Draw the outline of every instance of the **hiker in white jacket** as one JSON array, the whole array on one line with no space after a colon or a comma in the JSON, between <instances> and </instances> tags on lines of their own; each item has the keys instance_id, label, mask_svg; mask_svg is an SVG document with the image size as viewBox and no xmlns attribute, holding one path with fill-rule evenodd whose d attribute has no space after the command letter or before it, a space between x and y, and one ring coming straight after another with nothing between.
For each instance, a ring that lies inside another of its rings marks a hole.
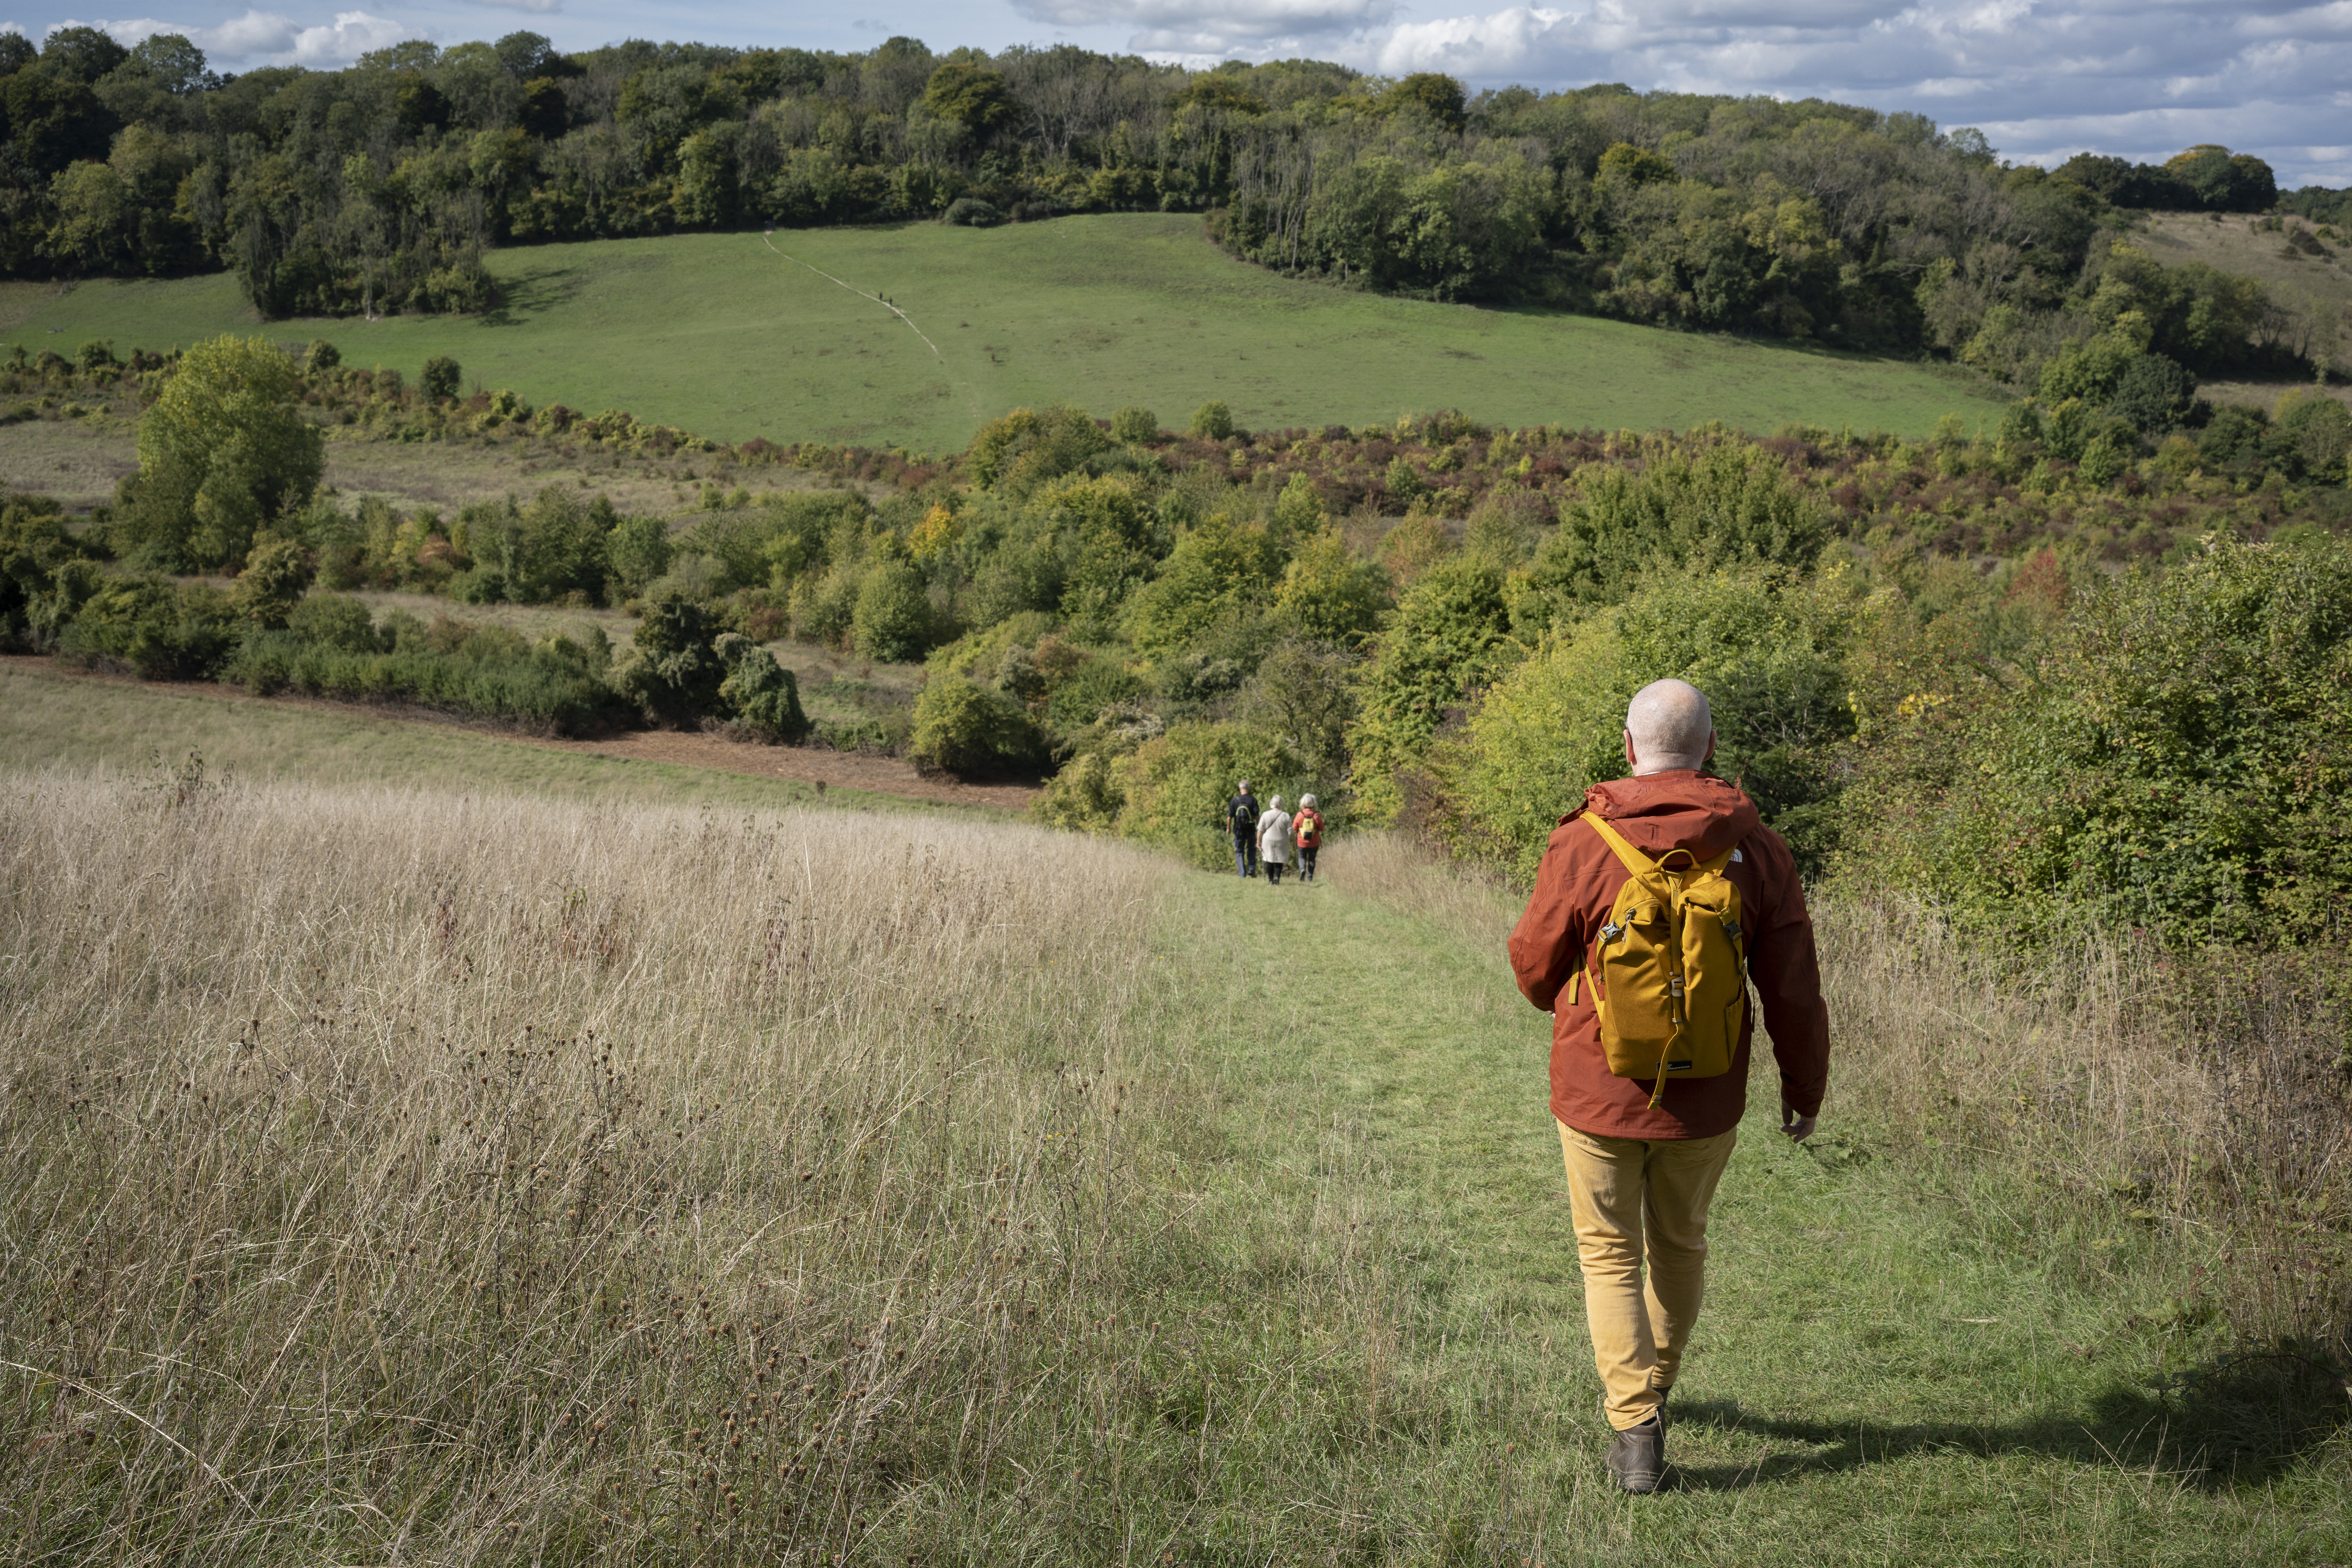
<instances>
[{"instance_id":1,"label":"hiker in white jacket","mask_svg":"<svg viewBox=\"0 0 2352 1568\"><path fill-rule=\"evenodd\" d=\"M1271 798L1269 808L1258 818L1257 828L1261 863L1270 886L1278 886L1290 855L1290 841L1293 821L1292 816L1283 809L1283 797L1277 795Z\"/></svg>"}]
</instances>

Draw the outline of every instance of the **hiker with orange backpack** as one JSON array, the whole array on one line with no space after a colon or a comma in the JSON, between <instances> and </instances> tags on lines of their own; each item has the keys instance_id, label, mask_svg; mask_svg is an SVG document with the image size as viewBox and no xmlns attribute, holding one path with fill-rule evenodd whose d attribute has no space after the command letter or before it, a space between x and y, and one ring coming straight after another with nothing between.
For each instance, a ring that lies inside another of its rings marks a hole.
<instances>
[{"instance_id":1,"label":"hiker with orange backpack","mask_svg":"<svg viewBox=\"0 0 2352 1568\"><path fill-rule=\"evenodd\" d=\"M1300 807L1293 818L1293 835L1299 857L1299 879L1302 883L1314 881L1324 822L1314 794L1301 795Z\"/></svg>"},{"instance_id":2,"label":"hiker with orange backpack","mask_svg":"<svg viewBox=\"0 0 2352 1568\"><path fill-rule=\"evenodd\" d=\"M1549 1101L1562 1141L1590 1331L1612 1436L1605 1468L1625 1491L1654 1492L1664 1479L1665 1410L1702 1299L1707 1212L1743 1116L1755 1015L1748 1000L1751 982L1780 1072L1781 1131L1800 1142L1813 1133L1826 1085L1829 1043L1813 933L1791 855L1741 790L1703 772L1717 741L1706 696L1679 679L1646 686L1630 704L1623 734L1632 777L1596 785L1550 835L1533 894L1507 944L1521 992L1554 1017Z\"/></svg>"}]
</instances>

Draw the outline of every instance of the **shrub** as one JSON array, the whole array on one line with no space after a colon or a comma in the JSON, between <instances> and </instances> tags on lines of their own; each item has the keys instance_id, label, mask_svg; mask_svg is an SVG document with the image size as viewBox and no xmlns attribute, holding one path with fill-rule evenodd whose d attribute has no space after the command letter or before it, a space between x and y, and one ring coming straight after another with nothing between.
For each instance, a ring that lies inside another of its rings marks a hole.
<instances>
[{"instance_id":1,"label":"shrub","mask_svg":"<svg viewBox=\"0 0 2352 1568\"><path fill-rule=\"evenodd\" d=\"M719 707L720 687L729 672L713 647L715 626L708 607L681 595L668 592L646 605L629 649L613 664L608 679L614 691L646 712L683 728Z\"/></svg>"},{"instance_id":2,"label":"shrub","mask_svg":"<svg viewBox=\"0 0 2352 1568\"><path fill-rule=\"evenodd\" d=\"M426 400L436 403L453 400L457 397L461 389L461 366L451 356L436 354L425 361L419 376L419 390Z\"/></svg>"},{"instance_id":3,"label":"shrub","mask_svg":"<svg viewBox=\"0 0 2352 1568\"><path fill-rule=\"evenodd\" d=\"M1130 633L1138 649L1148 654L1170 651L1189 645L1219 622L1274 596L1282 563L1279 552L1262 526L1240 526L1221 511L1181 536L1156 578L1134 595L1129 613Z\"/></svg>"},{"instance_id":4,"label":"shrub","mask_svg":"<svg viewBox=\"0 0 2352 1568\"><path fill-rule=\"evenodd\" d=\"M1112 416L1111 435L1115 440L1124 444L1141 445L1155 441L1160 433L1157 416L1150 409L1138 405L1129 405L1119 409Z\"/></svg>"},{"instance_id":5,"label":"shrub","mask_svg":"<svg viewBox=\"0 0 2352 1568\"><path fill-rule=\"evenodd\" d=\"M315 573L310 553L296 541L266 536L255 544L229 594L235 607L257 626L271 630L286 626L289 615L307 591Z\"/></svg>"},{"instance_id":6,"label":"shrub","mask_svg":"<svg viewBox=\"0 0 2352 1568\"><path fill-rule=\"evenodd\" d=\"M1206 869L1230 869L1233 863L1230 834L1225 826L1224 805L1241 777L1250 778L1261 802L1280 792L1289 803L1317 784L1301 759L1276 737L1246 725L1227 722L1179 724L1110 765L1111 777L1124 802L1117 826L1119 835L1159 845Z\"/></svg>"},{"instance_id":7,"label":"shrub","mask_svg":"<svg viewBox=\"0 0 2352 1568\"><path fill-rule=\"evenodd\" d=\"M1286 568L1276 601L1276 613L1303 637L1335 643L1355 643L1371 635L1391 599L1391 579L1379 565L1358 558L1337 530L1326 527L1301 544Z\"/></svg>"},{"instance_id":8,"label":"shrub","mask_svg":"<svg viewBox=\"0 0 2352 1568\"><path fill-rule=\"evenodd\" d=\"M409 634L397 637L394 649L345 647L307 639L293 630L256 633L223 668L222 677L264 695L284 689L352 702L413 704L472 718L496 721L539 732L573 733L593 727L610 716L614 694L602 678L604 652L600 637L585 647L560 636L533 647L508 627L465 627L450 620L419 629L411 619Z\"/></svg>"},{"instance_id":9,"label":"shrub","mask_svg":"<svg viewBox=\"0 0 2352 1568\"><path fill-rule=\"evenodd\" d=\"M613 582L626 597L637 597L667 571L672 557L667 521L659 516L629 516L619 518L609 531L604 550Z\"/></svg>"},{"instance_id":10,"label":"shrub","mask_svg":"<svg viewBox=\"0 0 2352 1568\"><path fill-rule=\"evenodd\" d=\"M169 571L223 570L244 561L257 531L286 510L308 501L323 471L323 434L301 416L299 376L288 358L264 338L221 337L200 342L185 353L139 426L139 473L128 483L118 527L125 543L146 563Z\"/></svg>"},{"instance_id":11,"label":"shrub","mask_svg":"<svg viewBox=\"0 0 2352 1568\"><path fill-rule=\"evenodd\" d=\"M1547 646L1496 682L1475 706L1459 740L1440 747L1431 759L1442 794L1433 827L1457 851L1530 880L1550 830L1591 784L1625 775L1622 728L1632 694L1653 680L1672 677L1688 680L1708 695L1719 740L1712 772L1740 780L1769 823L1783 833L1809 870L1822 864L1834 817L1837 746L1853 732L1843 661L1857 609L1843 574L1800 584L1765 570L1737 574L1673 574Z\"/></svg>"},{"instance_id":12,"label":"shrub","mask_svg":"<svg viewBox=\"0 0 2352 1568\"><path fill-rule=\"evenodd\" d=\"M909 563L887 560L869 570L858 592L853 616L854 641L858 651L865 657L885 662L906 662L920 658L928 642L932 612L921 574Z\"/></svg>"},{"instance_id":13,"label":"shrub","mask_svg":"<svg viewBox=\"0 0 2352 1568\"><path fill-rule=\"evenodd\" d=\"M348 652L381 651L382 644L365 603L348 595L313 592L295 605L286 619L285 629L304 641Z\"/></svg>"},{"instance_id":14,"label":"shrub","mask_svg":"<svg viewBox=\"0 0 2352 1568\"><path fill-rule=\"evenodd\" d=\"M1032 816L1049 826L1073 831L1108 832L1114 827L1125 800L1109 761L1099 753L1090 752L1076 757L1051 779L1029 809Z\"/></svg>"},{"instance_id":15,"label":"shrub","mask_svg":"<svg viewBox=\"0 0 2352 1568\"><path fill-rule=\"evenodd\" d=\"M968 449L967 468L981 487L999 489L1018 499L1043 484L1076 470L1112 445L1111 439L1083 409L1065 405L1036 410L1021 407L982 426Z\"/></svg>"},{"instance_id":16,"label":"shrub","mask_svg":"<svg viewBox=\"0 0 2352 1568\"><path fill-rule=\"evenodd\" d=\"M992 226L1004 221L1004 216L1000 209L983 199L972 196L961 196L951 202L943 213L943 221L950 225L976 226Z\"/></svg>"},{"instance_id":17,"label":"shrub","mask_svg":"<svg viewBox=\"0 0 2352 1568\"><path fill-rule=\"evenodd\" d=\"M235 653L250 623L233 607L228 595L205 584L174 584L158 577L117 578L93 592L59 638L61 653L87 664L119 665L146 679L193 679L210 676Z\"/></svg>"},{"instance_id":18,"label":"shrub","mask_svg":"<svg viewBox=\"0 0 2352 1568\"><path fill-rule=\"evenodd\" d=\"M1811 569L1830 537L1829 521L1820 506L1791 485L1786 468L1750 445L1734 440L1689 457L1659 457L1637 473L1613 465L1583 487L1581 495L1561 508L1561 526L1538 552L1530 570L1530 587L1564 605L1613 602L1632 593L1659 564L1719 569L1753 563Z\"/></svg>"},{"instance_id":19,"label":"shrub","mask_svg":"<svg viewBox=\"0 0 2352 1568\"><path fill-rule=\"evenodd\" d=\"M919 770L971 777L1024 773L1036 770L1045 760L1045 740L1026 710L1012 698L959 676L950 675L933 678L917 699L909 757Z\"/></svg>"},{"instance_id":20,"label":"shrub","mask_svg":"<svg viewBox=\"0 0 2352 1568\"><path fill-rule=\"evenodd\" d=\"M1193 413L1189 423L1188 432L1192 437L1222 442L1233 436L1235 426L1230 409L1223 401L1211 400L1201 405Z\"/></svg>"},{"instance_id":21,"label":"shrub","mask_svg":"<svg viewBox=\"0 0 2352 1568\"><path fill-rule=\"evenodd\" d=\"M2340 847L2352 828L2352 763L2340 738L2352 729L2352 546L2326 537L2289 544L2216 543L2160 574L2141 573L2081 595L2036 678L1991 707L1941 751L1941 768L1896 781L1866 769L1873 834L1855 848L1856 865L1891 866L1943 898L1970 924L2038 931L2097 922L2150 928L2184 941L2303 940L2339 927L2352 876Z\"/></svg>"},{"instance_id":22,"label":"shrub","mask_svg":"<svg viewBox=\"0 0 2352 1568\"><path fill-rule=\"evenodd\" d=\"M795 673L782 667L769 651L740 634L726 633L716 638L712 649L728 671L717 692L722 708L738 722L765 741L797 742L808 734L812 727L801 705Z\"/></svg>"},{"instance_id":23,"label":"shrub","mask_svg":"<svg viewBox=\"0 0 2352 1568\"><path fill-rule=\"evenodd\" d=\"M1354 732L1357 789L1365 816L1373 822L1391 821L1403 801L1396 773L1418 763L1446 712L1516 662L1523 651L1509 639L1501 574L1485 562L1456 558L1425 572L1403 595L1362 676L1361 719Z\"/></svg>"}]
</instances>

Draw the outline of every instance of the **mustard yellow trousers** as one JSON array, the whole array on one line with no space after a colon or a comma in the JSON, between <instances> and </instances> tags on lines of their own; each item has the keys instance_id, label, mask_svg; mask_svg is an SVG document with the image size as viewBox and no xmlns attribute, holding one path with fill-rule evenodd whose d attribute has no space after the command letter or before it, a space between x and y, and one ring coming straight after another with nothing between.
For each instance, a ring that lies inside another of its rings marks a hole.
<instances>
[{"instance_id":1,"label":"mustard yellow trousers","mask_svg":"<svg viewBox=\"0 0 2352 1568\"><path fill-rule=\"evenodd\" d=\"M1702 1300L1707 1214L1720 1177L1738 1139L1736 1131L1702 1140L1643 1141L1593 1137L1561 1124L1560 1130L1590 1329L1609 1423L1619 1431L1640 1425L1657 1410L1675 1381Z\"/></svg>"}]
</instances>

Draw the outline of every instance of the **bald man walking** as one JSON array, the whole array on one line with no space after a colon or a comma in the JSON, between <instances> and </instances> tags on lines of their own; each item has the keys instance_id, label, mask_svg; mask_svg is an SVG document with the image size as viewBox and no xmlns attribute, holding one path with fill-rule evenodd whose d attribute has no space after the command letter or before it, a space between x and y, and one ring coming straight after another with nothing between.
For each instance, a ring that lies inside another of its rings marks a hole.
<instances>
[{"instance_id":1,"label":"bald man walking","mask_svg":"<svg viewBox=\"0 0 2352 1568\"><path fill-rule=\"evenodd\" d=\"M1612 1438L1605 1465L1625 1491L1654 1492L1664 1480L1665 1406L1702 1301L1707 1212L1744 1115L1754 1013L1744 1007L1728 1071L1711 1077L1617 1077L1604 1048L1593 984L1610 942L1624 941L1625 926L1610 924L1619 897L1642 860L1689 879L1714 865L1738 892L1738 942L1780 1067L1781 1132L1800 1142L1812 1134L1826 1085L1829 1043L1812 931L1790 852L1740 790L1704 772L1717 741L1706 696L1682 680L1659 680L1634 696L1624 726L1629 778L1596 785L1550 835L1533 895L1508 943L1517 984L1534 1005L1554 1016L1549 1100L1562 1140L1591 1334Z\"/></svg>"}]
</instances>

